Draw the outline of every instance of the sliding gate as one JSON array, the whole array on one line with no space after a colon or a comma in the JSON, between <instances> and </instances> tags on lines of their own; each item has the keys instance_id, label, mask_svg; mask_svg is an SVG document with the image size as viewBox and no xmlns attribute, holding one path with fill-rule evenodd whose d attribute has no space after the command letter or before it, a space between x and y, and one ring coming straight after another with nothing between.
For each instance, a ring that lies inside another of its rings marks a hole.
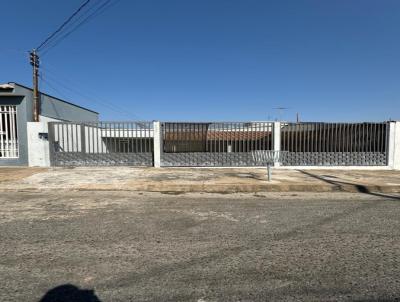
<instances>
[{"instance_id":1,"label":"sliding gate","mask_svg":"<svg viewBox=\"0 0 400 302\"><path fill-rule=\"evenodd\" d=\"M163 147L163 151L161 155L161 166L197 166L201 167L218 166L266 166L270 160L269 158L273 147L273 123L269 122L250 122L200 123L166 122L161 124L162 129Z\"/></svg>"},{"instance_id":2,"label":"sliding gate","mask_svg":"<svg viewBox=\"0 0 400 302\"><path fill-rule=\"evenodd\" d=\"M49 122L49 141L51 166L93 166L116 165L149 166L153 165L153 122L87 122L83 123L65 122Z\"/></svg>"},{"instance_id":3,"label":"sliding gate","mask_svg":"<svg viewBox=\"0 0 400 302\"><path fill-rule=\"evenodd\" d=\"M389 123L385 122L381 123L326 123L320 122L286 123L281 122L281 149L283 151L283 157L282 164L286 166L383 166L387 165Z\"/></svg>"}]
</instances>

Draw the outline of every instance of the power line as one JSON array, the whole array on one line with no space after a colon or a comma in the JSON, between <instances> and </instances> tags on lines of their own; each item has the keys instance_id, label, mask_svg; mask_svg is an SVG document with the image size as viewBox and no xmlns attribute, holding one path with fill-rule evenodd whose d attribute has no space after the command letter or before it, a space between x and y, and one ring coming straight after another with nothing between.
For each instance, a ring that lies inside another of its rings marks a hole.
<instances>
[{"instance_id":1,"label":"power line","mask_svg":"<svg viewBox=\"0 0 400 302\"><path fill-rule=\"evenodd\" d=\"M140 117L136 114L130 113L132 112L127 112L126 108L122 108L118 106L114 103L111 105L106 101L105 100L87 93L83 93L70 87L69 85L66 85L55 78L56 77L60 78L60 77L54 74L54 77L53 76L49 76L49 74L53 74L49 69L41 67L44 69L48 72L47 77L47 81L45 82L49 83L49 77L51 78L52 82L62 88L71 92L76 95L80 96L89 101L91 101L99 104L116 113L118 113L126 116L130 118L135 118L136 120L140 120ZM65 80L76 86L71 80L68 80L64 78L64 80ZM42 80L44 80L43 77Z\"/></svg>"},{"instance_id":2,"label":"power line","mask_svg":"<svg viewBox=\"0 0 400 302\"><path fill-rule=\"evenodd\" d=\"M55 31L39 45L36 49L36 50L40 50L44 45L58 33L77 15L91 0L86 0L68 19Z\"/></svg>"},{"instance_id":3,"label":"power line","mask_svg":"<svg viewBox=\"0 0 400 302\"><path fill-rule=\"evenodd\" d=\"M112 2L112 0L107 0L101 4L101 2L94 5L90 8L83 14L71 23L68 29L66 28L64 33L61 33L57 36L47 45L47 50L46 47L42 55L43 57L50 50L56 46L70 35L77 30L82 26L99 15L112 6L116 4L119 0Z\"/></svg>"}]
</instances>

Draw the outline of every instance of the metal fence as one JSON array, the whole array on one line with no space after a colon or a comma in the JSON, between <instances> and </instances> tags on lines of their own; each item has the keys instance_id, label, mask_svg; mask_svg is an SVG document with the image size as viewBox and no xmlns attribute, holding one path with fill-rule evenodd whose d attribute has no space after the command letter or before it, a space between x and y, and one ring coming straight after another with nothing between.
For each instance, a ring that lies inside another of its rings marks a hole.
<instances>
[{"instance_id":1,"label":"metal fence","mask_svg":"<svg viewBox=\"0 0 400 302\"><path fill-rule=\"evenodd\" d=\"M125 165L152 166L154 161L154 134L159 135L162 143L161 166L197 166L201 167L224 166L265 166L271 163L271 159L278 154L280 163L285 166L387 166L389 123L323 123L317 122L295 123L276 123L281 129L274 129L274 122L204 122L200 123L186 122L161 122L161 133L154 133L152 122L87 122L83 123L63 122L50 122L49 127L50 159L53 166ZM279 137L273 137L280 130L280 153L274 152L274 146L279 145Z\"/></svg>"},{"instance_id":2,"label":"metal fence","mask_svg":"<svg viewBox=\"0 0 400 302\"><path fill-rule=\"evenodd\" d=\"M162 124L163 150L161 161L162 166L265 166L269 160L267 151L273 149L273 123L267 122L254 122L196 123L176 123L166 122Z\"/></svg>"},{"instance_id":3,"label":"metal fence","mask_svg":"<svg viewBox=\"0 0 400 302\"><path fill-rule=\"evenodd\" d=\"M286 151L281 164L290 166L317 165L326 166L333 165L344 166L349 165L362 166L369 165L367 166L387 165L387 159L388 123L329 123L309 122L305 123L281 123L281 150Z\"/></svg>"},{"instance_id":4,"label":"metal fence","mask_svg":"<svg viewBox=\"0 0 400 302\"><path fill-rule=\"evenodd\" d=\"M18 138L17 119L17 110L16 106L12 105L2 105L0 108L0 158L18 158L19 154Z\"/></svg>"},{"instance_id":5,"label":"metal fence","mask_svg":"<svg viewBox=\"0 0 400 302\"><path fill-rule=\"evenodd\" d=\"M87 122L83 123L65 122L49 122L49 129L50 158L52 166L64 166L117 165L153 166L153 123L149 122Z\"/></svg>"}]
</instances>

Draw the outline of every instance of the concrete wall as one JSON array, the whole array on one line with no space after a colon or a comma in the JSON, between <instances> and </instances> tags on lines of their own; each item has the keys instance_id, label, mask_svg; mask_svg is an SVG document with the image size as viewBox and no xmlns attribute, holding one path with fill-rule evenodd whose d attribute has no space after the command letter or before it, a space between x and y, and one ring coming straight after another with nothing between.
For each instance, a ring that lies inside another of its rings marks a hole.
<instances>
[{"instance_id":1,"label":"concrete wall","mask_svg":"<svg viewBox=\"0 0 400 302\"><path fill-rule=\"evenodd\" d=\"M400 121L396 121L398 122L390 122L389 143L388 157L388 161L389 167L393 169L400 170Z\"/></svg>"},{"instance_id":2,"label":"concrete wall","mask_svg":"<svg viewBox=\"0 0 400 302\"><path fill-rule=\"evenodd\" d=\"M72 121L98 121L98 113L49 95L42 93L40 95L41 102L40 115L44 117L52 118L57 120ZM22 95L25 97L27 113L27 117L28 121L33 121L33 115L32 111L33 105L33 97L32 90L24 86L20 85L16 83L11 84L15 86L12 94L18 95Z\"/></svg>"},{"instance_id":3,"label":"concrete wall","mask_svg":"<svg viewBox=\"0 0 400 302\"><path fill-rule=\"evenodd\" d=\"M40 137L39 133L48 133L48 124L40 122L27 122L28 143L29 147L28 151L29 157L29 166L34 167L46 167L50 166L49 149L49 141L44 137Z\"/></svg>"},{"instance_id":4,"label":"concrete wall","mask_svg":"<svg viewBox=\"0 0 400 302\"><path fill-rule=\"evenodd\" d=\"M42 136L48 134L48 122L60 121L55 119L42 116L40 116L40 122L27 122L27 140L29 148L28 149L28 160L29 166L34 167L49 167L50 165L49 144L48 137Z\"/></svg>"},{"instance_id":5,"label":"concrete wall","mask_svg":"<svg viewBox=\"0 0 400 302\"><path fill-rule=\"evenodd\" d=\"M98 121L98 113L96 113L78 106L62 101L50 96L42 94L41 97L41 115L47 117L67 121Z\"/></svg>"}]
</instances>

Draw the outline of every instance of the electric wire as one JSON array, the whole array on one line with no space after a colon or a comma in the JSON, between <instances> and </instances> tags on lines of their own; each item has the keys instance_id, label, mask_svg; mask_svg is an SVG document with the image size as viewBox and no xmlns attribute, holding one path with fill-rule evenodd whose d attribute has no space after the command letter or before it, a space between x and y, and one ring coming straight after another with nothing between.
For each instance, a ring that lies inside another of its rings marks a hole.
<instances>
[{"instance_id":1,"label":"electric wire","mask_svg":"<svg viewBox=\"0 0 400 302\"><path fill-rule=\"evenodd\" d=\"M130 112L125 109L127 108L122 108L116 105L115 103L111 105L111 104L103 99L96 96L90 95L87 93L83 93L80 91L76 90L65 84L59 81L58 78L62 78L60 76L56 75L47 68L41 67L47 72L46 76L47 84L51 80L53 84L54 84L79 96L87 100L92 102L97 103L110 110L116 113L124 115L130 118L134 118L136 120L142 119L136 114ZM69 80L64 77L63 80L72 84L71 86L79 86L74 84L72 80Z\"/></svg>"},{"instance_id":2,"label":"electric wire","mask_svg":"<svg viewBox=\"0 0 400 302\"><path fill-rule=\"evenodd\" d=\"M105 0L107 1L97 3L86 11L86 12L72 22L69 28L66 28L64 32L61 33L52 40L47 46L44 51L41 55L42 57L48 53L52 49L58 45L69 36L76 31L85 24L98 16L108 9L116 4L119 0L114 1L110 0Z\"/></svg>"},{"instance_id":3,"label":"electric wire","mask_svg":"<svg viewBox=\"0 0 400 302\"><path fill-rule=\"evenodd\" d=\"M59 28L47 37L36 49L38 51L50 40L58 33L79 13L84 7L88 5L91 0L86 0L71 16L67 18L67 20L63 22Z\"/></svg>"}]
</instances>

